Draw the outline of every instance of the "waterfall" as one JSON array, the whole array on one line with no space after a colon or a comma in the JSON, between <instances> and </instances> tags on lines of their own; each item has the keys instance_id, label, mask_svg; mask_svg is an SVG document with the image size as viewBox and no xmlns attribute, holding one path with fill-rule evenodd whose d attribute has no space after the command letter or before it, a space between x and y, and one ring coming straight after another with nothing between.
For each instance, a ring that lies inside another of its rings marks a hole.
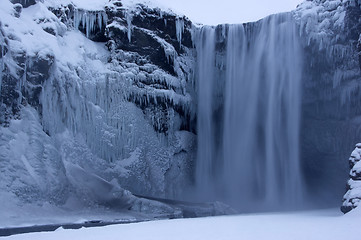
<instances>
[{"instance_id":1,"label":"waterfall","mask_svg":"<svg viewBox=\"0 0 361 240\"><path fill-rule=\"evenodd\" d=\"M195 33L198 63L197 67L198 97L198 151L196 169L197 192L205 198L223 201L241 209L274 209L296 206L302 197L302 180L299 159L299 138L300 116L302 57L297 28L290 13L270 16L254 24L232 25L222 25L215 27L204 26Z\"/></svg>"}]
</instances>

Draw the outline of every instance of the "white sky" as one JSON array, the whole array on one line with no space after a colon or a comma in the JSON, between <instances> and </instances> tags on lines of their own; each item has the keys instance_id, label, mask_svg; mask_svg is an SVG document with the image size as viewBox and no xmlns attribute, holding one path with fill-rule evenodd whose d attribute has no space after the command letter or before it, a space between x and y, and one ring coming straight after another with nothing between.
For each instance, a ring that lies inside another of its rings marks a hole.
<instances>
[{"instance_id":1,"label":"white sky","mask_svg":"<svg viewBox=\"0 0 361 240\"><path fill-rule=\"evenodd\" d=\"M293 10L300 3L304 0L156 0L161 4L175 10L175 12L184 14L194 22L210 25L214 25L222 23L241 23L259 20L260 19L271 14Z\"/></svg>"}]
</instances>

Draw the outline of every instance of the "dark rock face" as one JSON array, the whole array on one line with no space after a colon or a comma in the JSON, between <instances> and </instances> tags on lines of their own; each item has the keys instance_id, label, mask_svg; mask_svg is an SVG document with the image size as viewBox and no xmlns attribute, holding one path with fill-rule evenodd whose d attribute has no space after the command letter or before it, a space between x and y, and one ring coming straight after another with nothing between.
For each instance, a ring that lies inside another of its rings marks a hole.
<instances>
[{"instance_id":1,"label":"dark rock face","mask_svg":"<svg viewBox=\"0 0 361 240\"><path fill-rule=\"evenodd\" d=\"M0 124L8 125L10 118L17 118L22 105L30 104L41 111L41 106L39 102L39 97L42 90L42 85L49 76L49 72L54 62L54 56L43 56L39 55L33 56L27 56L26 52L20 50L18 51L8 51L9 47L9 39L4 36L1 24L0 25L0 46L2 50L1 59L3 64L1 73L2 79L0 101L2 115L0 118ZM11 63L10 58L16 65L16 72L11 72L9 65Z\"/></svg>"},{"instance_id":2,"label":"dark rock face","mask_svg":"<svg viewBox=\"0 0 361 240\"><path fill-rule=\"evenodd\" d=\"M123 7L120 1L112 1L110 5L106 7L106 14L108 18L108 25L106 29L106 38L109 39L107 45L111 53L111 61L123 61L123 52L131 52L134 57L127 59L128 63L134 63L140 66L139 70L148 77L136 80L135 84L138 88L143 89L151 88L169 90L177 92L183 91L176 87L168 85L166 78L161 79L152 77L155 69L150 69L146 66L151 64L156 66L164 72L178 78L183 78L186 76L191 76L188 69L182 64L182 60L176 59L180 56L190 54L190 50L193 46L191 34L192 24L187 18L178 16L158 9L153 9L140 4L134 9L128 9ZM159 120L153 125L155 130L162 133L167 133L169 120L168 109L171 108L179 114L181 118L181 124L180 129L195 132L195 119L191 112L181 104L175 102L169 98L148 96L145 91L144 94L134 93L129 95L128 100L138 105L147 116L147 113L157 113L156 115L149 114ZM186 81L190 82L192 80L188 77Z\"/></svg>"},{"instance_id":3,"label":"dark rock face","mask_svg":"<svg viewBox=\"0 0 361 240\"><path fill-rule=\"evenodd\" d=\"M136 9L131 11L120 7L116 7L118 2L116 0L113 7L109 7L105 10L109 18L109 25L107 28L107 34L115 43L115 49L121 49L126 51L135 52L148 59L153 63L169 73L175 76L174 63L171 54L177 53L178 54L185 53L182 47L192 48L191 31L192 24L188 19L169 14L158 9L151 9L143 5L138 5ZM181 39L177 39L177 21L183 25L182 35Z\"/></svg>"},{"instance_id":4,"label":"dark rock face","mask_svg":"<svg viewBox=\"0 0 361 240\"><path fill-rule=\"evenodd\" d=\"M6 63L6 58L12 58L16 60L18 67L16 74L23 75L23 69L25 65L25 52L12 53L8 51L9 47L8 45L9 40L5 36L2 24L0 22L0 35L1 59L0 57L1 65L1 71L0 75L2 79L1 80L1 85L0 92L1 90L0 99L1 112L0 119L0 124L7 124L10 118L17 118L21 100L21 92L19 88L19 82L17 78L10 74L10 71Z\"/></svg>"},{"instance_id":5,"label":"dark rock face","mask_svg":"<svg viewBox=\"0 0 361 240\"><path fill-rule=\"evenodd\" d=\"M41 105L39 101L41 92L42 92L43 85L46 79L50 78L50 69L54 63L54 56L50 55L42 56L37 55L37 56L29 58L27 61L26 72L26 85L24 88L24 96L29 104L36 107L41 113Z\"/></svg>"},{"instance_id":6,"label":"dark rock face","mask_svg":"<svg viewBox=\"0 0 361 240\"><path fill-rule=\"evenodd\" d=\"M12 0L10 1L14 4L18 3L22 5L25 9L26 8L28 7L36 4L37 0Z\"/></svg>"}]
</instances>

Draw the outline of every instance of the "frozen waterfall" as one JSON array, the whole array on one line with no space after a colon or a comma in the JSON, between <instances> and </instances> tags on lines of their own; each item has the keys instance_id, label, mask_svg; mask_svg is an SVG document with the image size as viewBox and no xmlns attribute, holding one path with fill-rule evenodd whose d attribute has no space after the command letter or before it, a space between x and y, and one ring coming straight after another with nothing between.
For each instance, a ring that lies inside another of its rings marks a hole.
<instances>
[{"instance_id":1,"label":"frozen waterfall","mask_svg":"<svg viewBox=\"0 0 361 240\"><path fill-rule=\"evenodd\" d=\"M204 26L195 33L198 62L198 156L196 168L197 191L204 198L223 201L241 209L273 209L294 207L302 197L302 180L299 161L299 137L301 92L300 87L302 63L302 55L298 38L298 30L290 13L274 15L252 24L234 25L222 25L215 27Z\"/></svg>"},{"instance_id":2,"label":"frozen waterfall","mask_svg":"<svg viewBox=\"0 0 361 240\"><path fill-rule=\"evenodd\" d=\"M107 16L105 12L99 11L100 12L92 11L88 11L80 9L75 9L74 14L74 27L78 30L81 24L83 28L84 28L86 32L86 36L89 38L90 34L97 28L102 29L103 26L106 25L107 20Z\"/></svg>"}]
</instances>

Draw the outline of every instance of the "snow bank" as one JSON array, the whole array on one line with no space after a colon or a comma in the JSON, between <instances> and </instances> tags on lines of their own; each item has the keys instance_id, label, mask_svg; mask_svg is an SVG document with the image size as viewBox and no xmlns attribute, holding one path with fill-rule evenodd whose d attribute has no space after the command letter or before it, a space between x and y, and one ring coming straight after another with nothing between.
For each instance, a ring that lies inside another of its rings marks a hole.
<instances>
[{"instance_id":1,"label":"snow bank","mask_svg":"<svg viewBox=\"0 0 361 240\"><path fill-rule=\"evenodd\" d=\"M359 226L359 221L360 213L353 216L339 216L336 209L332 211L304 212L282 214L278 213L270 214L244 215L237 216L217 217L193 219L169 220L140 223L125 225L117 225L98 228L94 228L75 230L66 230L60 229L51 233L33 233L2 238L11 240L22 239L36 240L41 239L53 240L62 239L84 239L91 240L106 239L111 240L119 239L119 236L128 240L136 239L159 240L181 240L185 239L192 240L201 239L214 240L218 239L237 240L241 239L254 240L265 239L290 240L318 240L322 239L333 240L347 239L348 240L359 240L361 233Z\"/></svg>"}]
</instances>

